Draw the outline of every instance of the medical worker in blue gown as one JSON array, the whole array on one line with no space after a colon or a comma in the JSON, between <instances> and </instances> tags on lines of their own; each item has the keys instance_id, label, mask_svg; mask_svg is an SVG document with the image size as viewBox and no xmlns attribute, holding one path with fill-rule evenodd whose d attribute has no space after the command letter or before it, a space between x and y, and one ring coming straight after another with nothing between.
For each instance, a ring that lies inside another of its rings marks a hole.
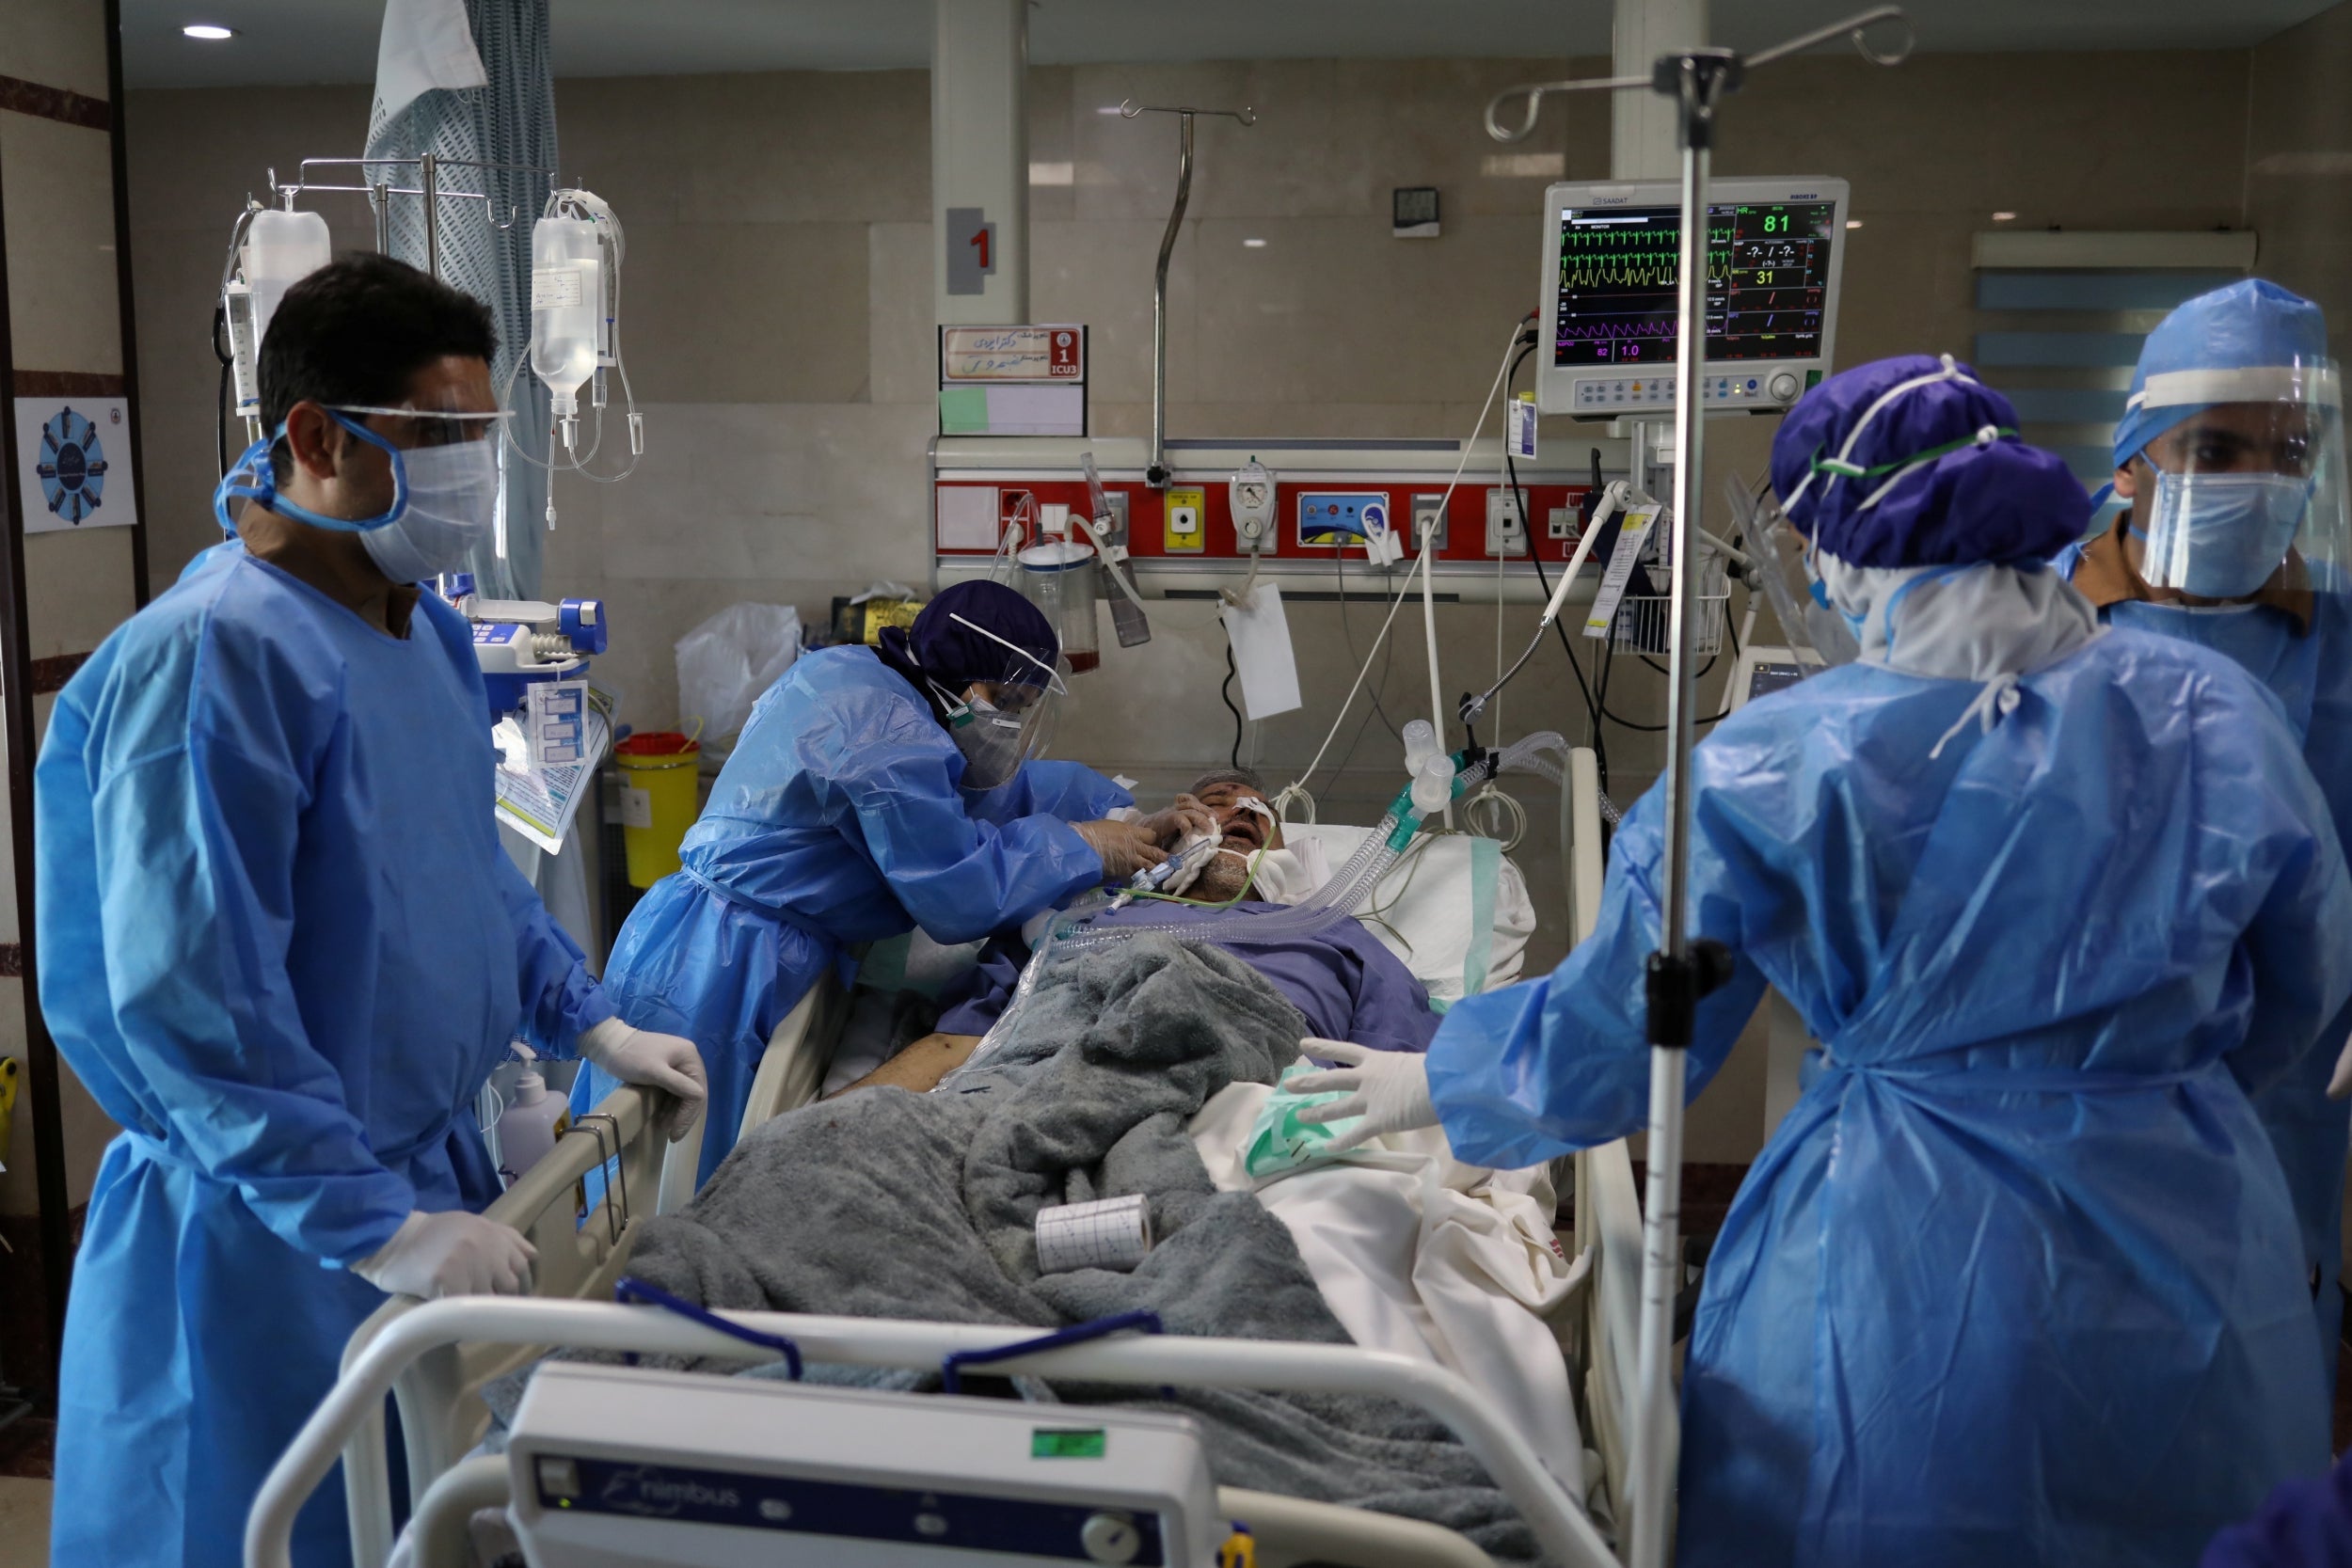
<instances>
[{"instance_id":1,"label":"medical worker in blue gown","mask_svg":"<svg viewBox=\"0 0 2352 1568\"><path fill-rule=\"evenodd\" d=\"M497 484L492 325L481 305L398 262L368 256L334 263L287 291L259 362L265 438L224 479L215 512L237 537L198 558L178 583L108 638L58 697L36 773L39 984L47 1022L71 1067L122 1131L103 1154L75 1265L63 1343L51 1553L59 1568L233 1565L260 1481L333 1381L349 1334L393 1291L427 1296L523 1289L533 1253L521 1235L475 1214L499 1190L470 1108L514 1037L699 1100L694 1046L622 1025L497 839L487 706L466 621L416 581L457 565L491 525ZM342 1485L330 1480L298 1518L295 1559L308 1568L349 1561Z\"/></svg>"},{"instance_id":2,"label":"medical worker in blue gown","mask_svg":"<svg viewBox=\"0 0 2352 1568\"><path fill-rule=\"evenodd\" d=\"M852 971L851 946L920 928L942 944L981 939L1102 882L1156 863L1185 827L1209 832L1209 815L1191 800L1139 822L1107 816L1133 804L1127 791L1077 763L1033 760L1049 739L1062 685L1052 623L1016 591L987 581L943 590L905 630L885 628L879 649L851 644L806 653L760 698L680 851L683 868L649 889L618 936L604 977L622 1017L642 1027L686 1035L706 1046L711 1099L697 1180L707 1178L732 1147L762 1053L776 1027L827 970ZM607 1074L582 1072L573 1104L587 1109L612 1085Z\"/></svg>"},{"instance_id":3,"label":"medical worker in blue gown","mask_svg":"<svg viewBox=\"0 0 2352 1568\"><path fill-rule=\"evenodd\" d=\"M1744 1568L2057 1564L2178 1568L2276 1483L2327 1464L2328 1416L2292 1202L2249 1096L2299 1069L2352 988L2352 890L2323 797L2273 699L2227 657L2180 640L2099 626L2091 606L2044 563L2088 523L2089 499L2057 457L2020 443L2010 404L1953 362L1914 356L1841 372L1804 397L1775 438L1772 473L1826 600L1855 627L1862 657L1742 707L1694 751L1690 897L1692 936L1728 948L1736 976L1701 1005L1688 1074L1694 1093L1710 1080L1770 982L1799 1009L1825 1055L1748 1176L1713 1252L1687 1353L1677 1560ZM1465 1161L1513 1167L1627 1135L1646 1121L1644 966L1658 943L1662 795L1652 789L1616 835L1597 929L1549 978L1455 1004L1424 1058L1337 1051L1350 1065L1324 1076L1369 1132L1439 1122Z\"/></svg>"},{"instance_id":4,"label":"medical worker in blue gown","mask_svg":"<svg viewBox=\"0 0 2352 1568\"><path fill-rule=\"evenodd\" d=\"M2114 494L2129 505L2117 525L2058 562L2106 622L2201 643L2235 659L2280 698L2342 836L2352 829L2352 578L2347 578L2347 531L2340 443L2342 394L2320 308L2271 283L2249 279L2192 299L2171 313L2146 341L2114 443ZM2352 1035L2352 1008L2326 1031L2322 1049L2255 1100L2294 1196L2327 1359L2324 1385L2331 1390L2344 1301L2341 1286L2343 1191L2352 1116L2326 1094L2338 1048Z\"/></svg>"}]
</instances>

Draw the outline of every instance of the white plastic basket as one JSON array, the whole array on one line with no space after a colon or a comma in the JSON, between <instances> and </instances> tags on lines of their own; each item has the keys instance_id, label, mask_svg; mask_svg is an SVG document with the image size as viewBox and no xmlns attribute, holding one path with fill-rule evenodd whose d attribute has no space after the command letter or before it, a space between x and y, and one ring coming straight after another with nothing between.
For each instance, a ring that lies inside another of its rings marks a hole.
<instances>
[{"instance_id":1,"label":"white plastic basket","mask_svg":"<svg viewBox=\"0 0 2352 1568\"><path fill-rule=\"evenodd\" d=\"M1662 594L1622 597L1612 624L1612 644L1616 652L1664 656L1672 647L1672 596ZM1698 589L1692 604L1694 622L1692 652L1704 658L1721 652L1729 599L1725 561L1709 550L1700 557Z\"/></svg>"}]
</instances>

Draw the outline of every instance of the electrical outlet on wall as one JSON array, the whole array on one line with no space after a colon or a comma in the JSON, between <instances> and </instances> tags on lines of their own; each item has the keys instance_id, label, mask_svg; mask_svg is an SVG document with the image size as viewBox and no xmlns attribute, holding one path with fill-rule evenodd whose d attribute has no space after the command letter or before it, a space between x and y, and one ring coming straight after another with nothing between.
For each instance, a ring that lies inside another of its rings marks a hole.
<instances>
[{"instance_id":1,"label":"electrical outlet on wall","mask_svg":"<svg viewBox=\"0 0 2352 1568\"><path fill-rule=\"evenodd\" d=\"M1494 487L1486 491L1486 553L1490 557L1518 557L1527 554L1527 536L1518 495L1509 488Z\"/></svg>"},{"instance_id":2,"label":"electrical outlet on wall","mask_svg":"<svg viewBox=\"0 0 2352 1568\"><path fill-rule=\"evenodd\" d=\"M1566 507L1554 507L1548 511L1548 538L1557 541L1565 541L1575 537L1575 529L1578 514L1575 509Z\"/></svg>"},{"instance_id":3,"label":"electrical outlet on wall","mask_svg":"<svg viewBox=\"0 0 2352 1568\"><path fill-rule=\"evenodd\" d=\"M1409 542L1412 549L1416 554L1434 526L1436 552L1442 553L1447 545L1447 526L1442 505L1444 498L1442 493L1417 493L1410 497L1410 510L1413 525Z\"/></svg>"}]
</instances>

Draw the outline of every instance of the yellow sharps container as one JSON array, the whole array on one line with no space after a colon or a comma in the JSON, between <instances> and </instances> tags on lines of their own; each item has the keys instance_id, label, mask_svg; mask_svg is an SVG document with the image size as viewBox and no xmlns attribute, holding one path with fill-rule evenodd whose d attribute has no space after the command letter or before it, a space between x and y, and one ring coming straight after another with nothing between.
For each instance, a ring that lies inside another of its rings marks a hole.
<instances>
[{"instance_id":1,"label":"yellow sharps container","mask_svg":"<svg viewBox=\"0 0 2352 1568\"><path fill-rule=\"evenodd\" d=\"M635 887L645 890L665 876L680 870L679 845L697 815L698 741L674 730L631 736L614 746L614 760L624 772L622 809L628 880Z\"/></svg>"}]
</instances>

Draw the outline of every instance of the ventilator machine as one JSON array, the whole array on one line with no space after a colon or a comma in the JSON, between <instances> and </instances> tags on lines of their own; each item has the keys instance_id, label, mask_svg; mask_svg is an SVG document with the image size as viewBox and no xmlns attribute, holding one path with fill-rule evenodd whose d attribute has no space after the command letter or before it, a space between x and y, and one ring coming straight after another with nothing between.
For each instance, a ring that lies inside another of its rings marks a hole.
<instances>
[{"instance_id":1,"label":"ventilator machine","mask_svg":"<svg viewBox=\"0 0 2352 1568\"><path fill-rule=\"evenodd\" d=\"M765 1563L779 1568L874 1568L909 1563L1092 1564L1211 1568L1232 1528L1222 1518L1198 1430L1189 1418L1109 1408L899 1394L741 1378L690 1378L632 1369L556 1363L541 1368L521 1403L508 1452L513 1524L529 1561L593 1568Z\"/></svg>"}]
</instances>

